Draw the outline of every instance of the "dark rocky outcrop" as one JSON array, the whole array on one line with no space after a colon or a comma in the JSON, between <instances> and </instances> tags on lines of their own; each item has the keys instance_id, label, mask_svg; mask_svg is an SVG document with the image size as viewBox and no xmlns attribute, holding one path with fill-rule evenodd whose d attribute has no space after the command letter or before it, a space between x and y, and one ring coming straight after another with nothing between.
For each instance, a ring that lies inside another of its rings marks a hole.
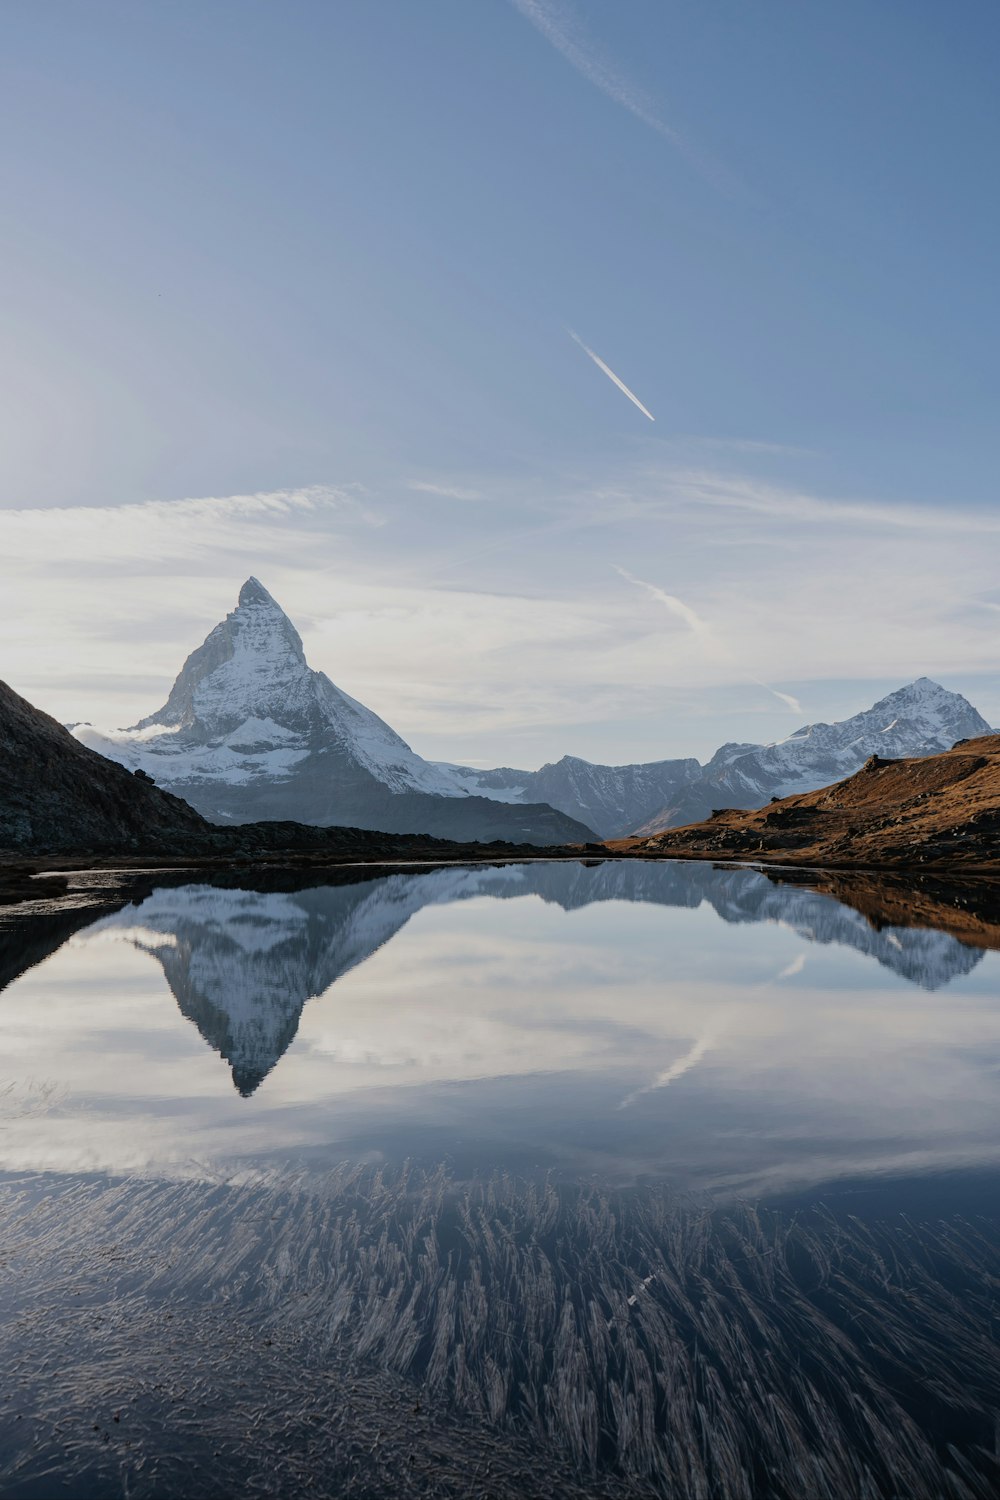
<instances>
[{"instance_id":1,"label":"dark rocky outcrop","mask_svg":"<svg viewBox=\"0 0 1000 1500\"><path fill-rule=\"evenodd\" d=\"M84 850L96 853L137 851L156 846L182 845L205 834L210 825L184 801L132 775L129 771L80 744L67 730L0 681L0 849L38 853Z\"/></svg>"}]
</instances>

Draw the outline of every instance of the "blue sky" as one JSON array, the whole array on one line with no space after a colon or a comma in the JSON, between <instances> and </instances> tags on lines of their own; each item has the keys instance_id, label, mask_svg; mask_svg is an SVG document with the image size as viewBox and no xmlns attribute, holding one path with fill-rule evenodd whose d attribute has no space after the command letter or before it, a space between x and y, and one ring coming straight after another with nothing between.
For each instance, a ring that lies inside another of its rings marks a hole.
<instances>
[{"instance_id":1,"label":"blue sky","mask_svg":"<svg viewBox=\"0 0 1000 1500\"><path fill-rule=\"evenodd\" d=\"M0 581L15 616L4 677L60 717L122 723L151 709L183 657L256 572L302 626L312 659L430 755L532 765L567 751L613 761L707 752L725 738L774 739L805 718L834 718L924 670L963 690L1000 721L996 607L997 196L992 187L1000 128L994 73L1000 14L986 3L825 6L516 0L139 4L48 0L6 9L2 66L0 448ZM656 417L653 424L590 361L569 330L597 352ZM239 496L290 495L265 507Z\"/></svg>"}]
</instances>

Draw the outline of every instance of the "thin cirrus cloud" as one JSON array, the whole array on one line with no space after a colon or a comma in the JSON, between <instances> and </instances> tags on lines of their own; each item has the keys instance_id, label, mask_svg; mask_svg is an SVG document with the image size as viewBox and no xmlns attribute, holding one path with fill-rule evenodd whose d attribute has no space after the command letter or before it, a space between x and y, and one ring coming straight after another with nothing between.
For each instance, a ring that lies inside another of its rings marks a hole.
<instances>
[{"instance_id":1,"label":"thin cirrus cloud","mask_svg":"<svg viewBox=\"0 0 1000 1500\"><path fill-rule=\"evenodd\" d=\"M293 523L324 523L336 513L372 526L381 520L346 489L318 486L300 489L230 496L141 502L114 506L45 507L2 510L5 557L17 567L40 565L51 570L53 559L61 555L71 560L74 573L79 563L113 566L120 561L143 559L154 565L198 558L214 551L258 555L265 536L267 548Z\"/></svg>"},{"instance_id":2,"label":"thin cirrus cloud","mask_svg":"<svg viewBox=\"0 0 1000 1500\"><path fill-rule=\"evenodd\" d=\"M651 422L655 422L655 418L638 397L604 361L572 330L568 330L570 336L597 366L613 383Z\"/></svg>"},{"instance_id":3,"label":"thin cirrus cloud","mask_svg":"<svg viewBox=\"0 0 1000 1500\"><path fill-rule=\"evenodd\" d=\"M747 190L726 166L692 144L684 134L663 119L655 100L604 55L588 36L582 23L566 0L510 0L515 8L580 75L607 97L665 140L707 181L728 197L747 197Z\"/></svg>"},{"instance_id":4,"label":"thin cirrus cloud","mask_svg":"<svg viewBox=\"0 0 1000 1500\"><path fill-rule=\"evenodd\" d=\"M678 468L657 478L651 475L651 489L659 487L667 500L716 507L734 512L743 511L778 521L819 525L831 522L842 528L849 524L888 531L943 532L950 534L995 534L1000 531L1000 517L993 511L962 507L923 505L904 502L892 503L825 498L767 483L744 475L705 470Z\"/></svg>"},{"instance_id":5,"label":"thin cirrus cloud","mask_svg":"<svg viewBox=\"0 0 1000 1500\"><path fill-rule=\"evenodd\" d=\"M455 500L464 501L477 501L483 499L483 492L477 489L455 485L444 485L427 481L410 481L407 486L409 490Z\"/></svg>"},{"instance_id":6,"label":"thin cirrus cloud","mask_svg":"<svg viewBox=\"0 0 1000 1500\"><path fill-rule=\"evenodd\" d=\"M325 548L342 552L346 535L368 535L380 521L351 490L320 486L299 490L101 506L0 509L0 589L10 618L0 674L35 703L58 716L122 723L118 706L133 699L135 708L175 672L186 654L235 603L238 587L250 573L288 573Z\"/></svg>"},{"instance_id":7,"label":"thin cirrus cloud","mask_svg":"<svg viewBox=\"0 0 1000 1500\"><path fill-rule=\"evenodd\" d=\"M371 515L357 492L348 487L113 506L20 509L0 511L0 586L10 619L0 673L19 692L56 717L113 726L132 722L155 707L188 653L235 604L240 585L251 573L260 577L303 632L310 661L405 732L481 736L484 747L516 725L577 720L584 690L591 708L613 720L628 708L629 690L590 681L586 655L572 648L582 640L613 645L617 635L615 613L583 598L559 598L546 589L525 590L518 579L487 589L481 580L431 576L439 567L434 536L414 553L413 539ZM523 661L529 648L545 666L526 678Z\"/></svg>"},{"instance_id":8,"label":"thin cirrus cloud","mask_svg":"<svg viewBox=\"0 0 1000 1500\"><path fill-rule=\"evenodd\" d=\"M594 47L579 20L567 5L554 0L511 0L515 7L580 74L607 96L674 145L682 148L687 146L683 136L661 118L652 99Z\"/></svg>"}]
</instances>

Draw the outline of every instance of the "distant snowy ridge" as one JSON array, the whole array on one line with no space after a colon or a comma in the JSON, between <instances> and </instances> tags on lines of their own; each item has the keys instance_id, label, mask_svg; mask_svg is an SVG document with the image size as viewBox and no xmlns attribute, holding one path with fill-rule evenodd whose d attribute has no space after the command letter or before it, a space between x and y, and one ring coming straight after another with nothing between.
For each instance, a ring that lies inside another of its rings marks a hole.
<instances>
[{"instance_id":1,"label":"distant snowy ridge","mask_svg":"<svg viewBox=\"0 0 1000 1500\"><path fill-rule=\"evenodd\" d=\"M619 837L631 832L644 819L654 816L677 791L702 772L701 763L692 758L619 766L598 765L569 755L532 773L506 768L482 771L450 766L472 793L509 802L542 800L563 811L574 808L571 814L598 831L602 838Z\"/></svg>"},{"instance_id":2,"label":"distant snowy ridge","mask_svg":"<svg viewBox=\"0 0 1000 1500\"><path fill-rule=\"evenodd\" d=\"M929 756L951 748L956 741L991 734L991 726L961 694L950 691L924 676L879 700L874 706L838 723L806 725L782 741L763 746L723 746L700 775L636 830L644 833L701 820L719 805L754 809L775 796L781 797L822 787L856 773L873 753L887 759Z\"/></svg>"},{"instance_id":3,"label":"distant snowy ridge","mask_svg":"<svg viewBox=\"0 0 1000 1500\"><path fill-rule=\"evenodd\" d=\"M602 838L618 838L702 820L721 805L755 809L774 797L815 789L857 772L871 754L894 758L931 755L950 748L956 740L992 733L991 727L963 696L922 677L845 721L805 725L784 740L770 744L726 744L703 766L695 758L619 766L597 765L569 755L532 773L508 768L485 771L449 766L477 794L512 801L541 799L596 829Z\"/></svg>"}]
</instances>

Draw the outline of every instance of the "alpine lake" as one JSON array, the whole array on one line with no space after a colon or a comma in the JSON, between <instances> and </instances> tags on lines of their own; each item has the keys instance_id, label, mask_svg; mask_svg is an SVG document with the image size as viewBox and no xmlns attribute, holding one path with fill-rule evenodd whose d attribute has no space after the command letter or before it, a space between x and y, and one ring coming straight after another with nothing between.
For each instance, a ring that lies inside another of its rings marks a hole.
<instances>
[{"instance_id":1,"label":"alpine lake","mask_svg":"<svg viewBox=\"0 0 1000 1500\"><path fill-rule=\"evenodd\" d=\"M260 890L194 876L78 876L72 898L0 908L0 1492L6 1500L206 1497L677 1497L682 1500L985 1500L1000 1493L1000 955L941 924L895 925L798 879L706 862L540 862L338 874L327 884L272 872Z\"/></svg>"}]
</instances>

